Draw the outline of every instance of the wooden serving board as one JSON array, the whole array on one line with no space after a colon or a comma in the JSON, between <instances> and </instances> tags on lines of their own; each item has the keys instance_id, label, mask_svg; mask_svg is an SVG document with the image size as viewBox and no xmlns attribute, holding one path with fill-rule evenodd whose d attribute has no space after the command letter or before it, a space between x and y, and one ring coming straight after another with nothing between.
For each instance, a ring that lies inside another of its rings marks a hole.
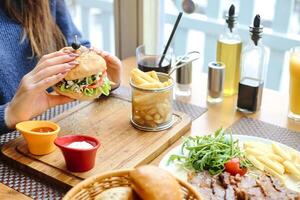
<instances>
[{"instance_id":1,"label":"wooden serving board","mask_svg":"<svg viewBox=\"0 0 300 200\"><path fill-rule=\"evenodd\" d=\"M100 140L101 145L98 151L95 167L90 171L82 173L77 173L69 172L66 168L64 158L58 147L53 153L42 156L34 156L28 152L27 145L22 136L4 145L2 149L2 155L14 163L29 171L42 176L50 180L54 180L69 186L73 186L82 180L96 174L110 170L124 168L129 168L148 163L154 159L162 152L189 130L191 126L191 120L189 116L180 112L175 112L175 123L172 128L159 132L144 132L136 129L130 124L131 107L131 103L123 99L115 97L111 97L92 102L84 102L73 108L63 113L52 120L61 126L60 136L71 134L88 134L96 137Z\"/></svg>"}]
</instances>

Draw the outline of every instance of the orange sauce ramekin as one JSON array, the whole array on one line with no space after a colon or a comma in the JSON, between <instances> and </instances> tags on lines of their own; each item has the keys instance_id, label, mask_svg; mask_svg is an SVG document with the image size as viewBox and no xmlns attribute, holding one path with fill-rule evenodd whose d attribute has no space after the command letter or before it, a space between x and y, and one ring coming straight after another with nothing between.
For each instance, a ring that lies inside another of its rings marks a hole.
<instances>
[{"instance_id":1,"label":"orange sauce ramekin","mask_svg":"<svg viewBox=\"0 0 300 200\"><path fill-rule=\"evenodd\" d=\"M26 141L28 145L29 152L32 154L37 155L43 155L48 154L54 151L55 149L54 141L57 137L58 132L59 133L60 129L59 125L53 122L49 121L23 121L25 122L21 122L16 125L16 129L21 132L22 135Z\"/></svg>"}]
</instances>

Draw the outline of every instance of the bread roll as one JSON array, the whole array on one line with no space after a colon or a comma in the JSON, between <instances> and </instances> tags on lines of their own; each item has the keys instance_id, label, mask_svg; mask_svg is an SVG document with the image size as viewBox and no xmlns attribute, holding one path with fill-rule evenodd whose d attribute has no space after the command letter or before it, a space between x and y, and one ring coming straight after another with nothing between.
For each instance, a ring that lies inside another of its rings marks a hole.
<instances>
[{"instance_id":1,"label":"bread roll","mask_svg":"<svg viewBox=\"0 0 300 200\"><path fill-rule=\"evenodd\" d=\"M95 197L95 200L133 200L133 192L131 188L129 187L116 187L104 191Z\"/></svg>"},{"instance_id":2,"label":"bread roll","mask_svg":"<svg viewBox=\"0 0 300 200\"><path fill-rule=\"evenodd\" d=\"M144 200L183 200L182 195L179 183L177 181L173 176L166 171L157 167L149 165L145 165L137 168L131 171L130 174L133 184L133 188L140 198Z\"/></svg>"}]
</instances>

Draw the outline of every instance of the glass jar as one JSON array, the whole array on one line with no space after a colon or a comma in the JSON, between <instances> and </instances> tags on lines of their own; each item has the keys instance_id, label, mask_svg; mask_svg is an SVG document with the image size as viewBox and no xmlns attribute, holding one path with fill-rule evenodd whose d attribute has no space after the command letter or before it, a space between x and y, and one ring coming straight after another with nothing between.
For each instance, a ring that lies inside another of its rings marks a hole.
<instances>
[{"instance_id":1,"label":"glass jar","mask_svg":"<svg viewBox=\"0 0 300 200\"><path fill-rule=\"evenodd\" d=\"M173 124L174 120L173 119L173 105L172 107L174 80L167 74L161 73L157 73L159 79L162 83L171 79L173 84L163 88L153 89L145 89L138 87L130 80L132 100L132 109L131 122L135 128L145 131L159 131L164 130L170 128Z\"/></svg>"}]
</instances>

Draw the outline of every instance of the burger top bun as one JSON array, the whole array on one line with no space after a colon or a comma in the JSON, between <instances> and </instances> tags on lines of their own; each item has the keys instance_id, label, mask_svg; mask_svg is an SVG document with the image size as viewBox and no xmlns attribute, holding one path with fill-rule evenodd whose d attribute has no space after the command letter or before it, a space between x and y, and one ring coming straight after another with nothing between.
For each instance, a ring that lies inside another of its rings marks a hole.
<instances>
[{"instance_id":1,"label":"burger top bun","mask_svg":"<svg viewBox=\"0 0 300 200\"><path fill-rule=\"evenodd\" d=\"M68 73L65 78L65 80L73 80L88 77L97 73L105 71L107 69L105 60L93 50L87 49L86 47L82 46L78 49L74 50L70 47L66 47L61 50L61 51L68 52L73 52L79 54L79 57L75 59L75 60L80 63L77 65L72 69Z\"/></svg>"},{"instance_id":2,"label":"burger top bun","mask_svg":"<svg viewBox=\"0 0 300 200\"><path fill-rule=\"evenodd\" d=\"M138 167L130 172L130 176L132 179L133 184L133 188L138 195L144 200L183 200L182 195L179 183L177 181L173 176L166 171L157 167L149 165Z\"/></svg>"}]
</instances>

